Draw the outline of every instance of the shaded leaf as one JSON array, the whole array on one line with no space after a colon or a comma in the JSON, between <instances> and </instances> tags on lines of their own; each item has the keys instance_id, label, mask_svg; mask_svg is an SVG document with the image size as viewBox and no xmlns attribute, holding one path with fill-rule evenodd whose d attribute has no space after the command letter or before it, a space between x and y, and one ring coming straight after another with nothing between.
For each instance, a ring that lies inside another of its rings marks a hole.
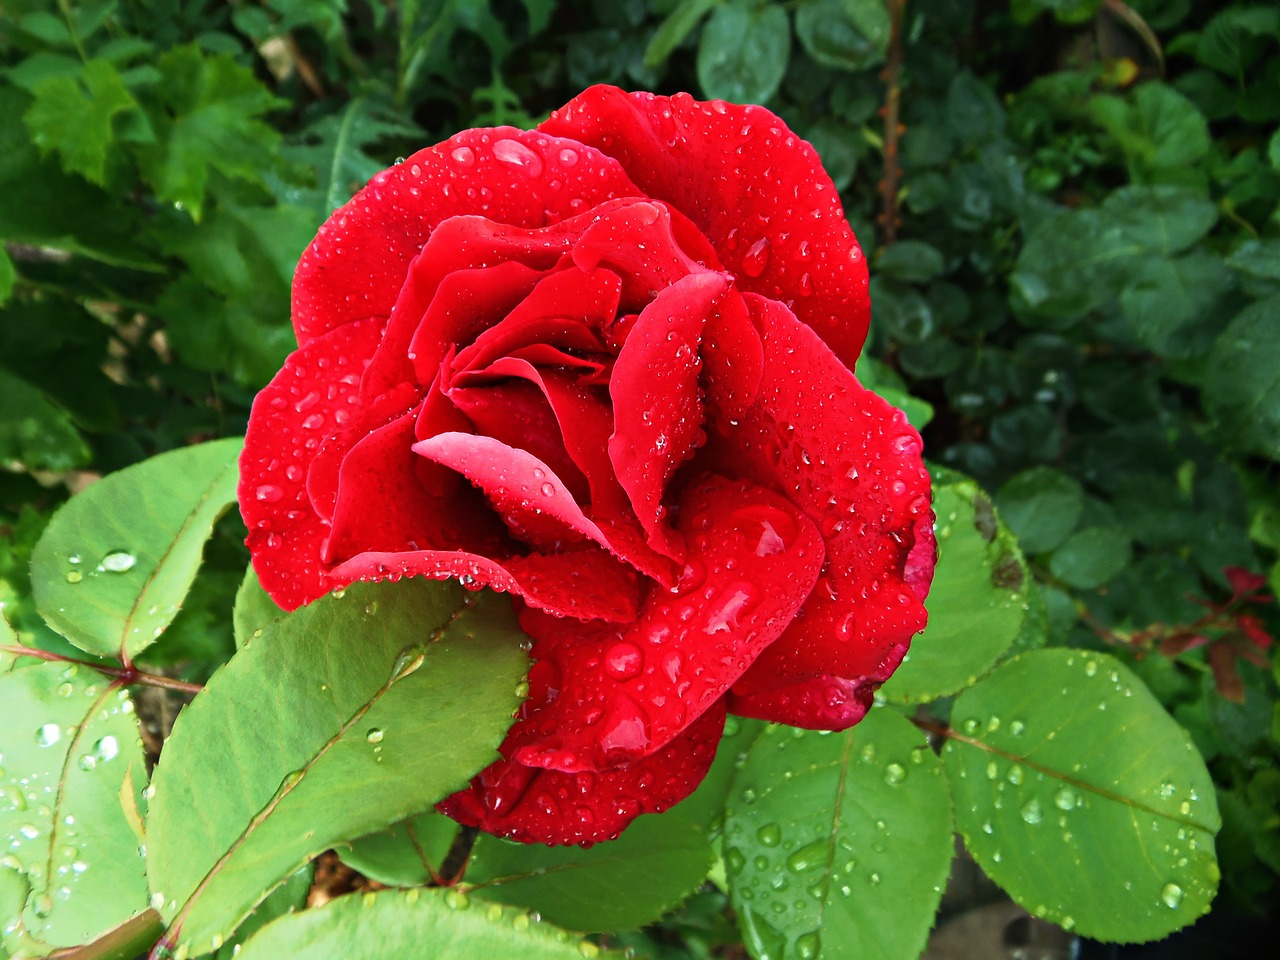
<instances>
[{"instance_id":1,"label":"shaded leaf","mask_svg":"<svg viewBox=\"0 0 1280 960\"><path fill-rule=\"evenodd\" d=\"M697 55L697 73L699 82L707 97L739 103L764 103L774 94L785 74L790 52L791 28L786 12L779 6L757 4L748 0L732 0L717 7L703 28Z\"/></svg>"},{"instance_id":2,"label":"shaded leaf","mask_svg":"<svg viewBox=\"0 0 1280 960\"><path fill-rule=\"evenodd\" d=\"M611 931L631 929L650 923L690 896L705 880L715 858L704 833L685 821L660 815L639 816L619 838L584 849L576 847L550 847L540 844L519 844L485 835L478 839L466 880L480 884L472 893L486 899L536 910L550 922L579 931Z\"/></svg>"},{"instance_id":3,"label":"shaded leaf","mask_svg":"<svg viewBox=\"0 0 1280 960\"><path fill-rule=\"evenodd\" d=\"M1082 589L1093 589L1104 584L1126 567L1132 556L1132 548L1128 537L1119 529L1103 526L1094 526L1079 530L1070 536L1050 557L1050 571L1067 585Z\"/></svg>"},{"instance_id":4,"label":"shaded leaf","mask_svg":"<svg viewBox=\"0 0 1280 960\"><path fill-rule=\"evenodd\" d=\"M644 64L652 70L661 67L675 50L697 26L702 19L717 5L718 0L680 0L655 31L646 48L644 56Z\"/></svg>"},{"instance_id":5,"label":"shaded leaf","mask_svg":"<svg viewBox=\"0 0 1280 960\"><path fill-rule=\"evenodd\" d=\"M83 466L89 461L90 453L84 440L67 412L47 398L41 391L0 367L0 461L16 462L29 470L63 472Z\"/></svg>"},{"instance_id":6,"label":"shaded leaf","mask_svg":"<svg viewBox=\"0 0 1280 960\"><path fill-rule=\"evenodd\" d=\"M78 174L99 185L105 184L108 154L115 137L112 125L117 114L135 108L136 102L113 65L101 59L88 61L78 77L63 75L52 76L33 85L34 101L23 117L33 141L43 153L58 152L64 171Z\"/></svg>"},{"instance_id":7,"label":"shaded leaf","mask_svg":"<svg viewBox=\"0 0 1280 960\"><path fill-rule=\"evenodd\" d=\"M1035 554L1053 549L1063 542L1075 526L1084 506L1083 489L1075 479L1053 468L1042 466L1022 471L1003 485L997 495L1002 515L1026 552Z\"/></svg>"},{"instance_id":8,"label":"shaded leaf","mask_svg":"<svg viewBox=\"0 0 1280 960\"><path fill-rule=\"evenodd\" d=\"M796 34L805 51L818 63L837 70L857 71L866 69L882 62L889 42L890 22L884 3L879 0L801 0L796 9Z\"/></svg>"},{"instance_id":9,"label":"shaded leaf","mask_svg":"<svg viewBox=\"0 0 1280 960\"><path fill-rule=\"evenodd\" d=\"M1216 341L1206 363L1202 391L1206 407L1229 442L1274 459L1280 459L1280 331L1275 320L1280 307L1280 295L1249 305L1236 316Z\"/></svg>"},{"instance_id":10,"label":"shaded leaf","mask_svg":"<svg viewBox=\"0 0 1280 960\"><path fill-rule=\"evenodd\" d=\"M459 830L458 824L438 812L425 812L395 824L387 829L360 837L337 849L342 861L367 877L387 885L404 887L427 884L439 879L439 871Z\"/></svg>"}]
</instances>

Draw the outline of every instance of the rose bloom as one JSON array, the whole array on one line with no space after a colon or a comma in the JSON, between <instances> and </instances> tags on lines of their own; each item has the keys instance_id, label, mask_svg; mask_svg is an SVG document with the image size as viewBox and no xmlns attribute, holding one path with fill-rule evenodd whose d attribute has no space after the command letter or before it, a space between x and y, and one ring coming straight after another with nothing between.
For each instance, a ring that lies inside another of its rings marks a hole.
<instances>
[{"instance_id":1,"label":"rose bloom","mask_svg":"<svg viewBox=\"0 0 1280 960\"><path fill-rule=\"evenodd\" d=\"M936 558L930 491L918 434L899 411L859 385L852 372L870 317L865 259L815 151L767 109L592 87L533 130L469 129L380 173L322 227L297 266L291 312L299 347L253 405L241 466L240 500L256 573L275 602L291 610L349 582L421 575L509 593L531 646L530 692L494 763L440 807L457 821L521 841L588 843L614 837L638 814L666 809L697 787L713 757L727 714L840 731L859 721L926 621L924 602Z\"/></svg>"}]
</instances>

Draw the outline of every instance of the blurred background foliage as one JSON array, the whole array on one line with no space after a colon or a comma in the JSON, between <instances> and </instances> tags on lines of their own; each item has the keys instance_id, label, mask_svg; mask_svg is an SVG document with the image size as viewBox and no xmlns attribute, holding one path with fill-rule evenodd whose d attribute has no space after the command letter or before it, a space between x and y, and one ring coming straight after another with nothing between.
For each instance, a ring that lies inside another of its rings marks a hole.
<instances>
[{"instance_id":1,"label":"blurred background foliage","mask_svg":"<svg viewBox=\"0 0 1280 960\"><path fill-rule=\"evenodd\" d=\"M1196 740L1219 785L1223 905L1260 914L1276 908L1280 866L1280 728L1272 637L1280 566L1280 5L1254 0L914 0L237 0L7 0L0 19L0 600L24 642L63 649L32 612L26 562L52 510L93 478L181 444L242 433L252 398L290 352L289 285L295 260L325 216L384 165L470 125L531 125L593 82L767 104L819 149L873 267L874 332L858 374L922 422L928 456L987 487L1024 548L1047 614L1050 642L1110 650L1128 661ZM231 653L230 599L246 562L237 518L227 518L180 618L149 656L153 663L199 680ZM665 934L699 957L733 936L706 894L690 903Z\"/></svg>"}]
</instances>

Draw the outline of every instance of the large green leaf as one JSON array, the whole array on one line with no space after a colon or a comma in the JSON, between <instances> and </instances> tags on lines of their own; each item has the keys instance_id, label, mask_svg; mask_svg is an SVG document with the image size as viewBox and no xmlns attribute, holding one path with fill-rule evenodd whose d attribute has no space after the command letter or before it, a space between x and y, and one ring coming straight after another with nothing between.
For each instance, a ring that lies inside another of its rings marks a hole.
<instances>
[{"instance_id":1,"label":"large green leaf","mask_svg":"<svg viewBox=\"0 0 1280 960\"><path fill-rule=\"evenodd\" d=\"M953 854L950 800L941 767L922 734L894 710L873 709L857 727L837 735L776 726L767 728L750 750L729 801L723 844L732 900L748 948L757 960L863 958L915 960L925 945Z\"/></svg>"},{"instance_id":2,"label":"large green leaf","mask_svg":"<svg viewBox=\"0 0 1280 960\"><path fill-rule=\"evenodd\" d=\"M171 938L198 954L219 945L272 887L320 851L430 808L492 761L519 699L517 687L528 664L507 598L494 594L465 594L455 585L415 579L392 583L354 585L321 599L266 628L223 667L179 717L157 770L147 831L152 902L171 924Z\"/></svg>"},{"instance_id":3,"label":"large green leaf","mask_svg":"<svg viewBox=\"0 0 1280 960\"><path fill-rule=\"evenodd\" d=\"M699 83L707 97L741 103L764 103L774 94L785 74L790 52L791 31L789 18L780 6L754 3L750 0L732 0L716 8L703 28L697 56L697 72Z\"/></svg>"},{"instance_id":4,"label":"large green leaf","mask_svg":"<svg viewBox=\"0 0 1280 960\"><path fill-rule=\"evenodd\" d=\"M522 911L474 901L459 891L413 889L343 896L320 908L281 917L250 938L239 954L237 960L309 960L324 957L352 960L491 960L495 958L519 958L523 960L580 960L594 958L621 960L621 953L603 953L590 941L580 940Z\"/></svg>"},{"instance_id":5,"label":"large green leaf","mask_svg":"<svg viewBox=\"0 0 1280 960\"><path fill-rule=\"evenodd\" d=\"M473 892L487 899L537 910L544 918L563 927L583 931L615 931L635 928L653 921L691 895L704 881L715 858L704 833L686 821L657 815L639 817L618 839L584 849L576 847L549 847L539 844L518 844L488 836L478 839L466 880L480 883Z\"/></svg>"},{"instance_id":6,"label":"large green leaf","mask_svg":"<svg viewBox=\"0 0 1280 960\"><path fill-rule=\"evenodd\" d=\"M0 865L25 875L29 890L19 909L22 925L30 935L53 946L68 947L88 942L147 908L147 890L136 812L127 815L122 796L135 812L145 772L137 724L128 692L108 684L91 669L64 663L43 663L0 676L0 703L4 704L4 725L0 737L0 837L4 837L5 855Z\"/></svg>"},{"instance_id":7,"label":"large green leaf","mask_svg":"<svg viewBox=\"0 0 1280 960\"><path fill-rule=\"evenodd\" d=\"M935 492L939 560L926 606L930 616L925 632L914 638L906 659L880 692L887 700L908 703L932 700L971 684L995 663L1019 635L1029 607L1026 590L1029 574L1012 534L999 521L987 496L971 481L940 485Z\"/></svg>"},{"instance_id":8,"label":"large green leaf","mask_svg":"<svg viewBox=\"0 0 1280 960\"><path fill-rule=\"evenodd\" d=\"M1202 387L1205 404L1226 438L1244 448L1280 461L1280 330L1276 322L1280 305L1280 295L1250 305L1237 316L1217 340L1205 365L1206 372Z\"/></svg>"},{"instance_id":9,"label":"large green leaf","mask_svg":"<svg viewBox=\"0 0 1280 960\"><path fill-rule=\"evenodd\" d=\"M235 499L236 460L242 440L230 439L174 450L117 472L88 487L60 509L42 535L32 555L32 581L36 607L52 628L82 649L103 656L133 656L152 644L174 618L194 579L214 524Z\"/></svg>"},{"instance_id":10,"label":"large green leaf","mask_svg":"<svg viewBox=\"0 0 1280 960\"><path fill-rule=\"evenodd\" d=\"M883 61L889 40L891 23L883 0L801 0L796 9L796 34L805 51L819 63L837 70L857 71L867 69Z\"/></svg>"},{"instance_id":11,"label":"large green leaf","mask_svg":"<svg viewBox=\"0 0 1280 960\"><path fill-rule=\"evenodd\" d=\"M1193 921L1208 909L1219 880L1213 837L1220 825L1213 783L1191 740L1135 675L1109 655L1048 648L1024 654L1001 666L981 683L960 695L953 708L954 733L942 755L955 798L957 822L968 848L985 872L1028 910L1091 938L1126 942L1158 939Z\"/></svg>"}]
</instances>

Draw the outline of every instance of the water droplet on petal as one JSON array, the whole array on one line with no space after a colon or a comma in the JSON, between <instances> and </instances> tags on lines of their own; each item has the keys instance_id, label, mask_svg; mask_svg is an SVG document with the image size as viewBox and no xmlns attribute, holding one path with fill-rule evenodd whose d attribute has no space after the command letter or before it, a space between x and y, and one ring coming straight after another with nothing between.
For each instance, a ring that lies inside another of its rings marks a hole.
<instances>
[{"instance_id":1,"label":"water droplet on petal","mask_svg":"<svg viewBox=\"0 0 1280 960\"><path fill-rule=\"evenodd\" d=\"M460 146L451 151L451 155L454 160L461 165L466 166L471 166L475 160L475 153L469 146Z\"/></svg>"},{"instance_id":2,"label":"water droplet on petal","mask_svg":"<svg viewBox=\"0 0 1280 960\"><path fill-rule=\"evenodd\" d=\"M542 159L528 147L516 140L504 138L495 142L493 146L494 157L503 162L512 164L526 169L531 176L537 176L542 172L543 166Z\"/></svg>"},{"instance_id":3,"label":"water droplet on petal","mask_svg":"<svg viewBox=\"0 0 1280 960\"><path fill-rule=\"evenodd\" d=\"M621 641L610 647L604 657L604 665L608 673L617 680L625 680L636 676L643 670L643 654L637 646L627 641Z\"/></svg>"},{"instance_id":4,"label":"water droplet on petal","mask_svg":"<svg viewBox=\"0 0 1280 960\"><path fill-rule=\"evenodd\" d=\"M768 265L770 257L770 241L768 237L762 237L749 248L742 261L742 271L749 277L758 277L762 275Z\"/></svg>"}]
</instances>

